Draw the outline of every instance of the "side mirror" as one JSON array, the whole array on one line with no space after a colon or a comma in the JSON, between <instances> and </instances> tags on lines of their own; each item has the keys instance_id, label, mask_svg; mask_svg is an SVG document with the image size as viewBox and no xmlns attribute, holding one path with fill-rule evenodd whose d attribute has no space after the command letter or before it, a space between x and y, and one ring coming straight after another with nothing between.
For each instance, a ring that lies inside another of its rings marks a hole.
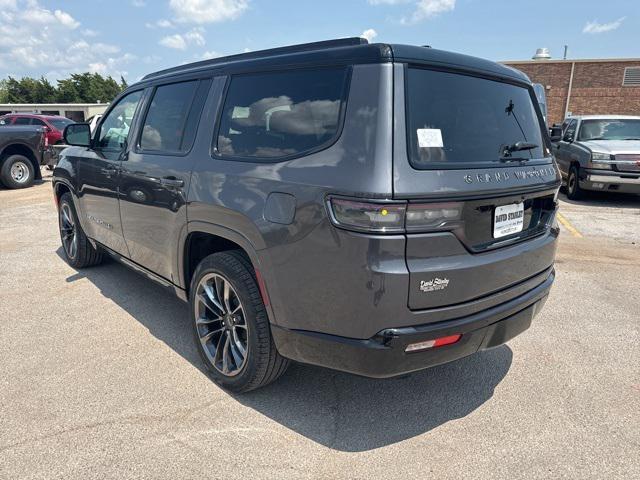
<instances>
[{"instance_id":1,"label":"side mirror","mask_svg":"<svg viewBox=\"0 0 640 480\"><path fill-rule=\"evenodd\" d=\"M561 139L566 142L571 143L574 141L573 135L568 133L569 134L565 134L565 136Z\"/></svg>"},{"instance_id":2,"label":"side mirror","mask_svg":"<svg viewBox=\"0 0 640 480\"><path fill-rule=\"evenodd\" d=\"M65 143L72 146L78 146L89 147L91 143L91 136L90 125L82 123L77 124L71 124L65 127L63 135Z\"/></svg>"},{"instance_id":3,"label":"side mirror","mask_svg":"<svg viewBox=\"0 0 640 480\"><path fill-rule=\"evenodd\" d=\"M559 142L562 138L562 130L560 126L554 126L549 129L551 140L553 142Z\"/></svg>"}]
</instances>

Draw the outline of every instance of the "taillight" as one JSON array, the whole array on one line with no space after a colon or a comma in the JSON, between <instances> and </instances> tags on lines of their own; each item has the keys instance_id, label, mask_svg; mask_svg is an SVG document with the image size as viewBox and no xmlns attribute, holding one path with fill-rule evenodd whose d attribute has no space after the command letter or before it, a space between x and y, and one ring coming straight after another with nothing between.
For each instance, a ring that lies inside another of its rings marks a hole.
<instances>
[{"instance_id":1,"label":"taillight","mask_svg":"<svg viewBox=\"0 0 640 480\"><path fill-rule=\"evenodd\" d=\"M406 227L407 231L419 231L448 230L453 228L459 224L462 216L462 203L447 203L409 204L406 215Z\"/></svg>"},{"instance_id":2,"label":"taillight","mask_svg":"<svg viewBox=\"0 0 640 480\"><path fill-rule=\"evenodd\" d=\"M44 138L44 146L45 148L48 147L49 143L48 142L48 138L45 133Z\"/></svg>"},{"instance_id":3,"label":"taillight","mask_svg":"<svg viewBox=\"0 0 640 480\"><path fill-rule=\"evenodd\" d=\"M367 232L384 233L424 232L429 231L450 230L456 227L461 221L463 204L450 202L446 203L415 203L350 200L342 198L333 197L328 200L331 219L335 225L346 229Z\"/></svg>"},{"instance_id":4,"label":"taillight","mask_svg":"<svg viewBox=\"0 0 640 480\"><path fill-rule=\"evenodd\" d=\"M330 205L331 215L333 223L340 227L360 231L387 233L400 232L404 232L404 223L406 207L406 203L382 203L370 201L355 201L338 198L330 198Z\"/></svg>"}]
</instances>

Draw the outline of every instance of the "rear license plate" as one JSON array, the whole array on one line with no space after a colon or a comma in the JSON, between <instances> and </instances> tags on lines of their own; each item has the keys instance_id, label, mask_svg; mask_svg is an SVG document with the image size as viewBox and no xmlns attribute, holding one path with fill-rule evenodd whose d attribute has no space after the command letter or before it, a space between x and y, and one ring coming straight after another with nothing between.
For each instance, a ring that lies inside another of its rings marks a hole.
<instances>
[{"instance_id":1,"label":"rear license plate","mask_svg":"<svg viewBox=\"0 0 640 480\"><path fill-rule=\"evenodd\" d=\"M524 217L524 203L516 203L518 204L513 204L495 207L493 238L499 238L523 231Z\"/></svg>"}]
</instances>

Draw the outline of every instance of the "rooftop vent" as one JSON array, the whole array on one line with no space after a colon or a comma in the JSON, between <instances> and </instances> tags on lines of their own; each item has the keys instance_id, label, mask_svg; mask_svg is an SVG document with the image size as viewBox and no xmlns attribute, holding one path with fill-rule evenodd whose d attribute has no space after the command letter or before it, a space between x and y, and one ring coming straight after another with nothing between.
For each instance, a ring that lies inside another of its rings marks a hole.
<instances>
[{"instance_id":1,"label":"rooftop vent","mask_svg":"<svg viewBox=\"0 0 640 480\"><path fill-rule=\"evenodd\" d=\"M535 55L531 58L534 60L547 60L551 59L551 56L548 48L537 48Z\"/></svg>"}]
</instances>

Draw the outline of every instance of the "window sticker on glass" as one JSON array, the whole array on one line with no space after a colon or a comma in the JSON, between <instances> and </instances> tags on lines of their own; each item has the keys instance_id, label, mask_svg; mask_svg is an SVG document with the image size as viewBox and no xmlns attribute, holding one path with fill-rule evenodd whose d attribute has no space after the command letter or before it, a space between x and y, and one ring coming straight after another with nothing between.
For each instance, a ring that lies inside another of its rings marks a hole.
<instances>
[{"instance_id":1,"label":"window sticker on glass","mask_svg":"<svg viewBox=\"0 0 640 480\"><path fill-rule=\"evenodd\" d=\"M232 118L234 119L238 119L243 118L241 119L249 118L250 116L250 107L245 107L237 106L233 108L232 114Z\"/></svg>"},{"instance_id":2,"label":"window sticker on glass","mask_svg":"<svg viewBox=\"0 0 640 480\"><path fill-rule=\"evenodd\" d=\"M441 131L440 129L430 129L424 128L422 129L417 129L418 144L419 148L443 148L443 141Z\"/></svg>"}]
</instances>

